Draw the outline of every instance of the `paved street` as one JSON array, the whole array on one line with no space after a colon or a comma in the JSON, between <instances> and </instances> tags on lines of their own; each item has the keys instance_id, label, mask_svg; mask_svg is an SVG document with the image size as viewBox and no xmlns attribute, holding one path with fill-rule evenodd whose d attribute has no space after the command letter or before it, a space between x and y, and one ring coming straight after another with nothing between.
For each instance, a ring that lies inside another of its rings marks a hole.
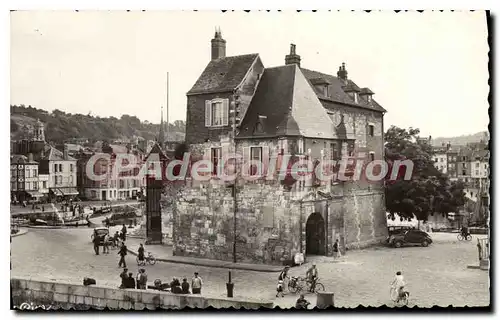
<instances>
[{"instance_id":1,"label":"paved street","mask_svg":"<svg viewBox=\"0 0 500 320\"><path fill-rule=\"evenodd\" d=\"M390 303L389 294L389 285L396 271L401 270L408 284L407 289L411 292L410 304L428 308L433 305L476 306L485 306L489 304L489 272L473 269L467 269L467 265L478 264L475 236L472 242L458 242L455 234L434 234L435 243L427 248L418 247L397 249L387 248L377 248L348 252L347 256L335 263L331 258L320 257L316 259L321 283L325 285L327 291L335 292L336 306L355 307L360 304L377 306ZM42 230L32 229L25 235L13 238L11 246L12 276L19 276L59 280L67 282L81 283L84 276L96 278L98 284L115 287L120 284L117 251L113 251L108 255L95 256L90 241L91 229L76 229ZM190 265L159 262L154 266L146 266L150 283L158 278L170 281L174 276L191 278L193 272L198 271L205 282L203 293L208 295L225 296L228 269L200 267ZM297 297L290 294L282 298L274 298L277 273L270 273L236 270L232 272L235 285L235 297L246 297L254 299L274 299L276 304L285 307L292 306ZM129 254L127 258L128 267L134 274L137 270L134 256ZM291 269L291 275L303 276L309 265ZM305 297L315 304L314 297Z\"/></svg>"}]
</instances>

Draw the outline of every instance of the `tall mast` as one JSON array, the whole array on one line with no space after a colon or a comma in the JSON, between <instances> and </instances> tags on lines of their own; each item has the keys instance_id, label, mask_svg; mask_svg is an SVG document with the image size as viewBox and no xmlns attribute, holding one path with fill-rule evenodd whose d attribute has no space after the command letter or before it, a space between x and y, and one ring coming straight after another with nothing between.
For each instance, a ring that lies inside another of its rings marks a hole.
<instances>
[{"instance_id":1,"label":"tall mast","mask_svg":"<svg viewBox=\"0 0 500 320\"><path fill-rule=\"evenodd\" d=\"M166 113L167 131L167 142L168 142L170 138L169 131L169 72L167 72L167 83L166 100L166 109L167 109Z\"/></svg>"},{"instance_id":2,"label":"tall mast","mask_svg":"<svg viewBox=\"0 0 500 320\"><path fill-rule=\"evenodd\" d=\"M157 140L161 148L162 147L163 149L164 139L163 116L163 106L161 106L161 117L160 128L159 133L158 140Z\"/></svg>"}]
</instances>

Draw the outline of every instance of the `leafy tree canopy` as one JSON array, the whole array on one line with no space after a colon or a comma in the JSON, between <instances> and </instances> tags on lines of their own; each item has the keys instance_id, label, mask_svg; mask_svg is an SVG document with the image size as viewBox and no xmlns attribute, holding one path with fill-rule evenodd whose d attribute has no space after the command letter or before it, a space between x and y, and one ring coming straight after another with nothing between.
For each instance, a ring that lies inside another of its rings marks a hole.
<instances>
[{"instance_id":1,"label":"leafy tree canopy","mask_svg":"<svg viewBox=\"0 0 500 320\"><path fill-rule=\"evenodd\" d=\"M427 221L429 215L439 213L444 215L450 212L456 212L465 204L464 185L460 182L451 182L448 177L437 170L432 159L433 152L430 145L418 143L419 129L409 128L409 130L391 126L385 134L386 141L385 146L386 161L391 165L397 160L411 160L413 164L413 169L410 181L403 179L405 167L401 167L398 179L394 180L387 179L386 188L386 208L393 218L395 213L405 219L411 219L414 215L419 220Z\"/></svg>"},{"instance_id":2,"label":"leafy tree canopy","mask_svg":"<svg viewBox=\"0 0 500 320\"><path fill-rule=\"evenodd\" d=\"M135 116L123 115L119 118L113 117L104 118L96 116L93 116L91 112L85 115L81 114L72 114L56 109L50 112L30 106L18 105L11 105L11 115L20 115L30 118L35 122L37 118L45 124L45 136L47 141L51 141L55 143L60 143L75 138L84 138L92 142L107 139L111 140L118 139L127 139L139 136L148 140L153 140L158 136L160 125L147 122L142 122ZM22 127L26 124L16 122L21 120L11 118L11 137L15 139L22 137ZM185 131L185 122L182 120L177 120L169 124L169 131L179 133L182 135Z\"/></svg>"}]
</instances>

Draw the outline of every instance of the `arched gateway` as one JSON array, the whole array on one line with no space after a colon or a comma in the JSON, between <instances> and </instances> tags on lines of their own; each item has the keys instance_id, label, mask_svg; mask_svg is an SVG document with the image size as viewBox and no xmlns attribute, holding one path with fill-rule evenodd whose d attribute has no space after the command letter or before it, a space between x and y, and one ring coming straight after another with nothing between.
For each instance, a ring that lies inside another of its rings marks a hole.
<instances>
[{"instance_id":1,"label":"arched gateway","mask_svg":"<svg viewBox=\"0 0 500 320\"><path fill-rule=\"evenodd\" d=\"M314 212L308 217L306 224L306 255L325 255L325 222L322 216L319 212Z\"/></svg>"}]
</instances>

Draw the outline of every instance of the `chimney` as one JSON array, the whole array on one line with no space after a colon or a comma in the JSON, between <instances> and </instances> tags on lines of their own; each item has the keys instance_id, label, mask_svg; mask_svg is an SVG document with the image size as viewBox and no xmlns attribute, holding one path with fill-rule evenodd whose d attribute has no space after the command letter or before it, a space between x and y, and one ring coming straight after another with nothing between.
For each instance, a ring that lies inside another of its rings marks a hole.
<instances>
[{"instance_id":1,"label":"chimney","mask_svg":"<svg viewBox=\"0 0 500 320\"><path fill-rule=\"evenodd\" d=\"M28 156L28 162L30 163L34 162L33 153L29 153Z\"/></svg>"},{"instance_id":2,"label":"chimney","mask_svg":"<svg viewBox=\"0 0 500 320\"><path fill-rule=\"evenodd\" d=\"M345 63L343 62L341 66L339 67L339 71L337 73L337 77L341 79L345 82L347 81L347 74L348 74L345 67Z\"/></svg>"},{"instance_id":3,"label":"chimney","mask_svg":"<svg viewBox=\"0 0 500 320\"><path fill-rule=\"evenodd\" d=\"M226 57L226 40L223 39L221 33L220 29L219 27L218 31L216 27L214 38L211 41L211 61Z\"/></svg>"},{"instance_id":4,"label":"chimney","mask_svg":"<svg viewBox=\"0 0 500 320\"><path fill-rule=\"evenodd\" d=\"M68 158L68 148L66 144L64 146L63 156L64 160L67 160Z\"/></svg>"},{"instance_id":5,"label":"chimney","mask_svg":"<svg viewBox=\"0 0 500 320\"><path fill-rule=\"evenodd\" d=\"M291 44L290 47L290 54L285 56L285 64L288 65L292 64L296 64L300 67L301 58L300 56L296 54L296 46L295 44Z\"/></svg>"}]
</instances>

